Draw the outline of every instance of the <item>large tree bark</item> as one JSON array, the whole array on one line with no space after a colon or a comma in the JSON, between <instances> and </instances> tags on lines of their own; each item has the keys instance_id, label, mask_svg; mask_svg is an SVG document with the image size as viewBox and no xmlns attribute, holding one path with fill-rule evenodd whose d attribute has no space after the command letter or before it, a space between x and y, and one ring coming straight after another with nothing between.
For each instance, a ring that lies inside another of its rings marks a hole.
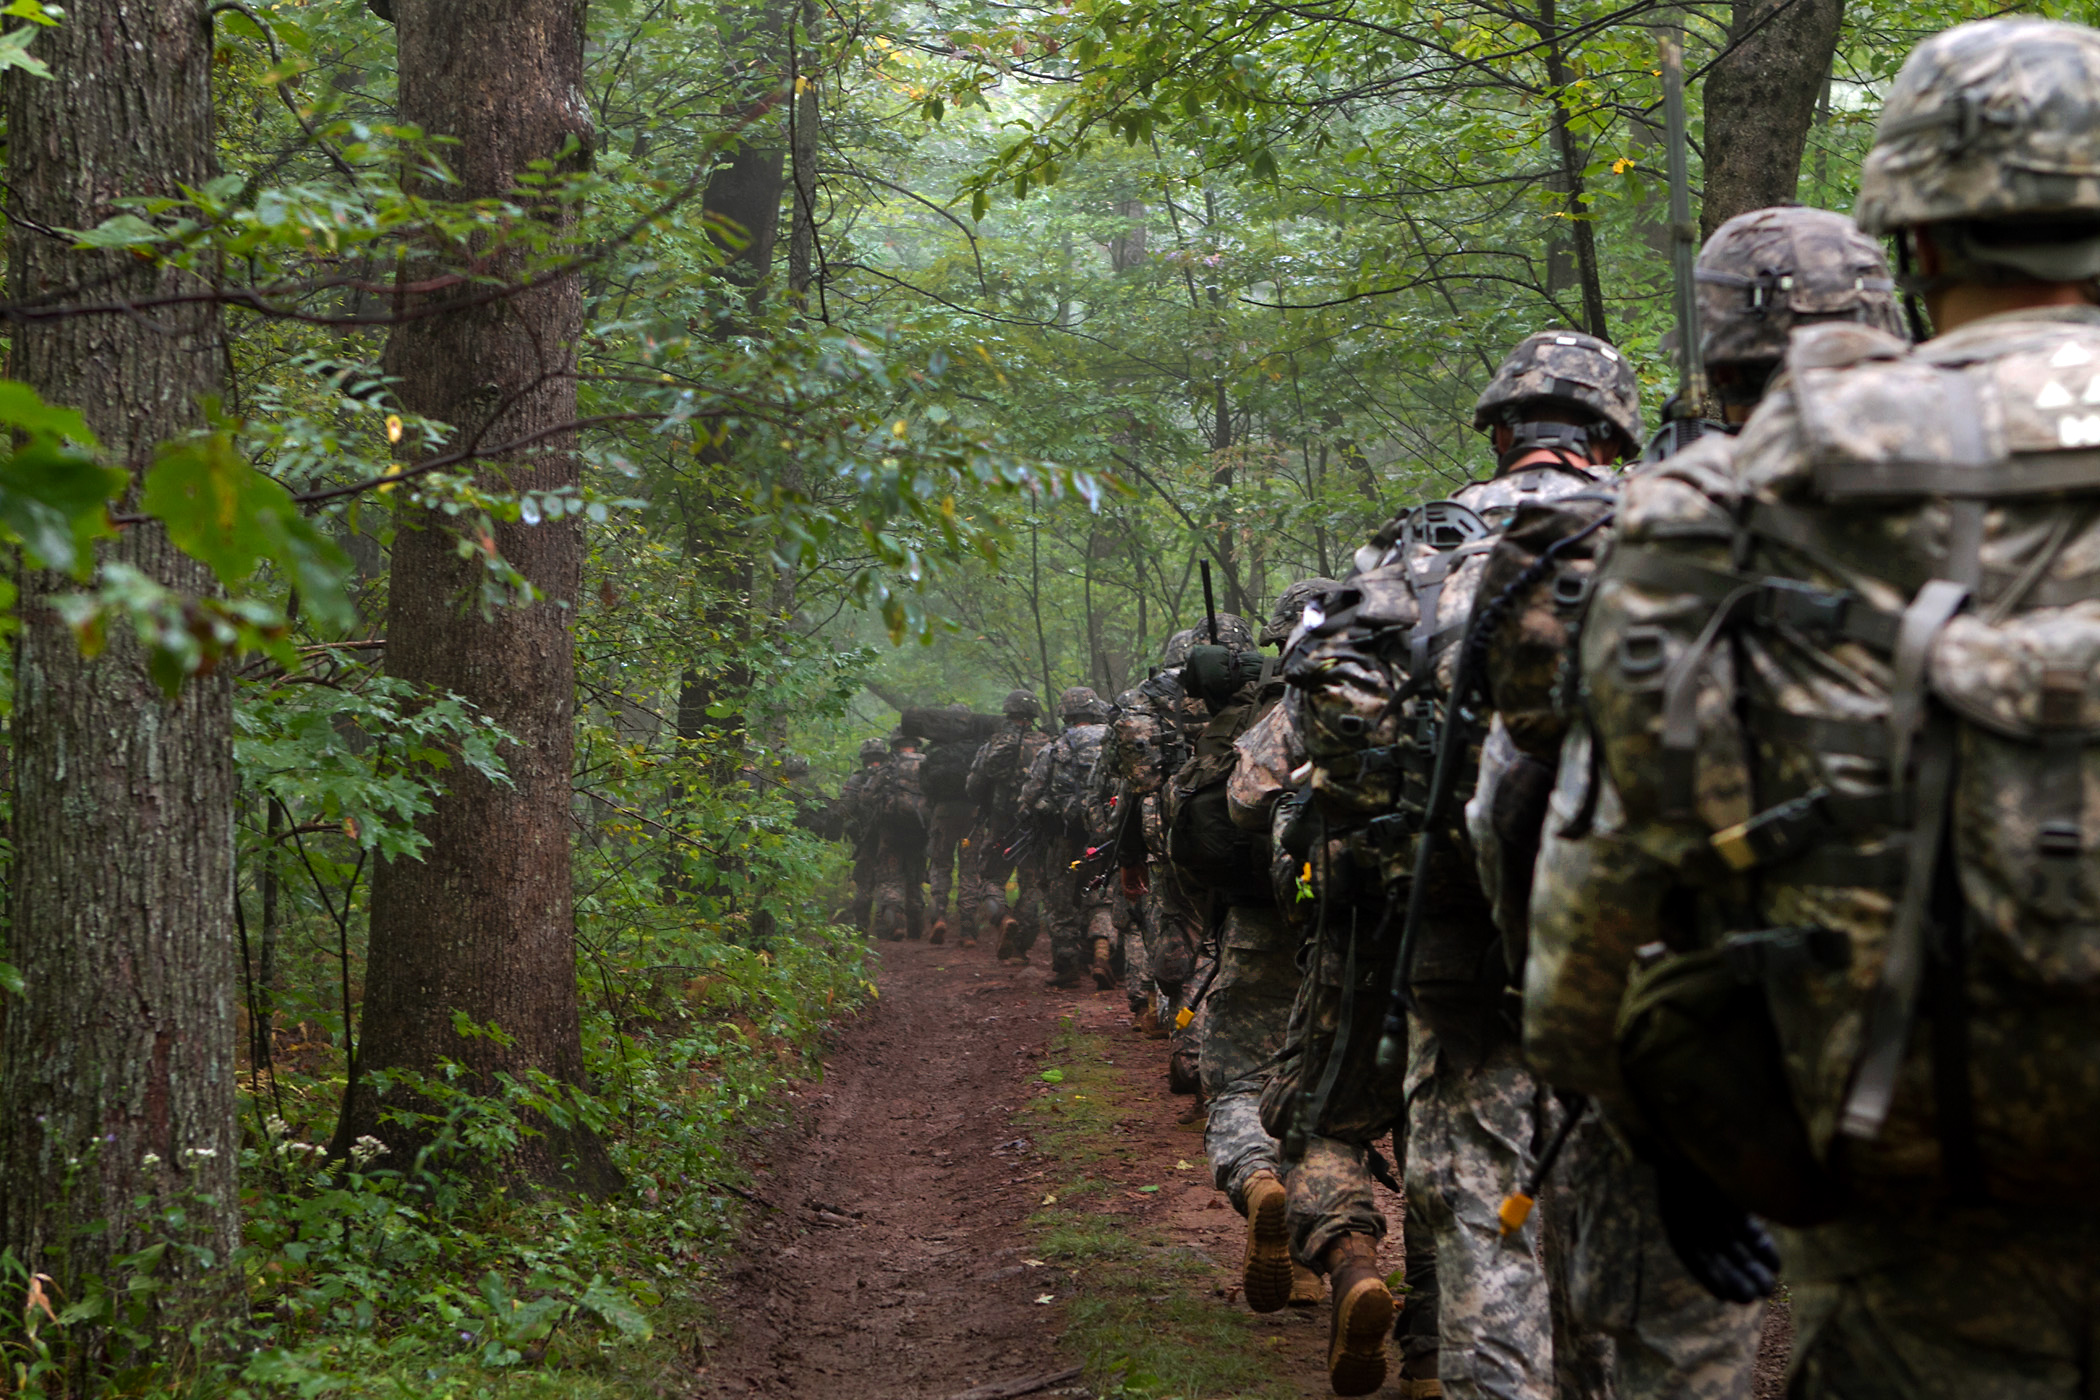
<instances>
[{"instance_id":1,"label":"large tree bark","mask_svg":"<svg viewBox=\"0 0 2100 1400\"><path fill-rule=\"evenodd\" d=\"M58 1282L57 1298L79 1299L92 1278L122 1288L112 1262L167 1236L162 1210L182 1208L181 1244L162 1258L149 1328L179 1351L186 1325L239 1286L227 1263L238 1240L230 687L222 675L193 680L175 702L163 699L128 628L113 628L107 651L86 661L50 604L72 581L30 572L23 579L14 718L16 855L7 946L27 981L25 997L5 1007L0 1066L0 1245ZM7 73L9 294L18 301L63 297L64 288L91 285L97 301L196 290L185 278L124 254L77 253L50 229L89 228L116 213L119 196L175 196L215 175L210 23L202 0L80 0L34 41L54 80ZM15 324L9 372L56 401L80 407L113 461L142 475L156 445L198 425L201 399L218 388L221 345L214 308L159 308L150 318L111 316ZM208 572L172 547L156 524L136 525L102 555L194 594L214 587ZM75 1393L87 1393L86 1372L115 1358L107 1337L75 1352Z\"/></svg>"},{"instance_id":2,"label":"large tree bark","mask_svg":"<svg viewBox=\"0 0 2100 1400\"><path fill-rule=\"evenodd\" d=\"M376 872L357 1081L379 1067L434 1072L444 1057L462 1062L488 1090L497 1074L539 1070L566 1084L584 1083L576 981L570 838L575 678L571 625L584 549L577 520L497 527L495 545L544 597L484 616L474 603L481 562L460 559L450 518L405 509L393 548L387 619L387 670L396 677L463 696L517 738L505 751L510 785L496 785L460 768L419 828L431 841L423 859L386 863ZM459 179L454 198L510 196L530 161L558 157L573 138L586 159L594 137L582 94L585 6L577 0L396 0L400 118L458 141L444 151ZM561 425L574 422L582 292L573 277L525 293L403 322L391 333L383 361L407 407L498 443L545 433L540 449L479 467L490 486L516 491L577 486L580 467ZM594 1135L542 1125L519 1164L531 1179L601 1192L617 1186L617 1173ZM371 1094L353 1091L335 1146L374 1132L401 1153L416 1134L379 1123ZM500 1027L505 1039L458 1036L453 1014ZM518 271L518 258L502 254L496 270ZM550 207L538 214L560 225L567 217Z\"/></svg>"},{"instance_id":3,"label":"large tree bark","mask_svg":"<svg viewBox=\"0 0 2100 1400\"><path fill-rule=\"evenodd\" d=\"M1733 5L1727 50L1704 81L1704 194L1700 214L1702 239L1736 214L1795 199L1805 143L1831 67L1843 15L1844 0L1739 0Z\"/></svg>"}]
</instances>

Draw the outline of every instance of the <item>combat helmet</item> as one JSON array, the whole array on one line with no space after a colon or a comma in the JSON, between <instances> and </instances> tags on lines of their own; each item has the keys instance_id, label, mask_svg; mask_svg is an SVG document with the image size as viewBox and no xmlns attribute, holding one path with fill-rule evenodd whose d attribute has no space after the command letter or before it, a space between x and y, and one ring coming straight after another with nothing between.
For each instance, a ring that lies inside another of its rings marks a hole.
<instances>
[{"instance_id":1,"label":"combat helmet","mask_svg":"<svg viewBox=\"0 0 2100 1400\"><path fill-rule=\"evenodd\" d=\"M1549 404L1586 414L1608 424L1618 437L1622 453L1637 450L1641 435L1637 379L1625 357L1603 340L1581 332L1562 330L1536 333L1523 339L1506 357L1476 403L1472 426L1484 432L1498 425L1522 423L1528 406Z\"/></svg>"},{"instance_id":2,"label":"combat helmet","mask_svg":"<svg viewBox=\"0 0 2100 1400\"><path fill-rule=\"evenodd\" d=\"M2100 31L2067 22L2002 18L1961 24L1925 40L1912 51L1892 87L1861 175L1855 218L1862 229L1876 235L1933 224L1933 240L1963 277L1980 269L2048 281L2078 281L2100 276Z\"/></svg>"},{"instance_id":3,"label":"combat helmet","mask_svg":"<svg viewBox=\"0 0 2100 1400\"><path fill-rule=\"evenodd\" d=\"M1840 213L1802 206L1777 206L1750 211L1725 221L1701 248L1696 265L1702 358L1710 366L1776 364L1785 357L1790 334L1797 326L1827 320L1851 320L1901 337L1904 329L1892 279L1881 246Z\"/></svg>"},{"instance_id":4,"label":"combat helmet","mask_svg":"<svg viewBox=\"0 0 2100 1400\"><path fill-rule=\"evenodd\" d=\"M1090 724L1105 723L1109 717L1109 709L1094 690L1085 686L1073 686L1064 690L1059 697L1059 714L1069 724Z\"/></svg>"},{"instance_id":5,"label":"combat helmet","mask_svg":"<svg viewBox=\"0 0 2100 1400\"><path fill-rule=\"evenodd\" d=\"M1164 669L1175 669L1185 664L1191 651L1198 642L1199 636L1208 635L1195 628L1186 628L1172 634L1163 646L1160 665Z\"/></svg>"},{"instance_id":6,"label":"combat helmet","mask_svg":"<svg viewBox=\"0 0 2100 1400\"><path fill-rule=\"evenodd\" d=\"M888 750L895 751L920 745L921 737L900 727L892 730L887 739Z\"/></svg>"},{"instance_id":7,"label":"combat helmet","mask_svg":"<svg viewBox=\"0 0 2100 1400\"><path fill-rule=\"evenodd\" d=\"M1322 577L1312 577L1293 583L1279 597L1268 622L1259 635L1259 643L1264 646L1278 644L1287 640L1298 625L1308 603L1338 585L1335 580Z\"/></svg>"},{"instance_id":8,"label":"combat helmet","mask_svg":"<svg viewBox=\"0 0 2100 1400\"><path fill-rule=\"evenodd\" d=\"M890 750L890 746L884 739L871 737L862 741L859 747L859 758L864 765L871 762L879 761L886 758Z\"/></svg>"},{"instance_id":9,"label":"combat helmet","mask_svg":"<svg viewBox=\"0 0 2100 1400\"><path fill-rule=\"evenodd\" d=\"M1040 700L1032 691L1025 689L1016 689L1009 692L1002 701L1002 712L1006 717L1032 720L1041 714Z\"/></svg>"}]
</instances>

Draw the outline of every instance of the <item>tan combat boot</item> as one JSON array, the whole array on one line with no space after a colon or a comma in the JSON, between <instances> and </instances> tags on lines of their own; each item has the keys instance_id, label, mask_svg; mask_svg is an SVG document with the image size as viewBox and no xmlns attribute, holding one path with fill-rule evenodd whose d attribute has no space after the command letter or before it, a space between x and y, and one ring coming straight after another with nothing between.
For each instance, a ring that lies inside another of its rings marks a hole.
<instances>
[{"instance_id":1,"label":"tan combat boot","mask_svg":"<svg viewBox=\"0 0 2100 1400\"><path fill-rule=\"evenodd\" d=\"M1288 1301L1289 1306L1295 1309L1305 1309L1315 1307L1324 1299L1326 1293L1325 1282L1321 1275L1293 1261L1291 1267L1292 1280Z\"/></svg>"},{"instance_id":2,"label":"tan combat boot","mask_svg":"<svg viewBox=\"0 0 2100 1400\"><path fill-rule=\"evenodd\" d=\"M948 926L945 918L937 918L933 924L928 941L930 945L939 946L945 942Z\"/></svg>"},{"instance_id":3,"label":"tan combat boot","mask_svg":"<svg viewBox=\"0 0 2100 1400\"><path fill-rule=\"evenodd\" d=\"M1018 921L1010 915L1001 922L995 956L998 962L1003 965L1021 962L1021 956L1014 942L1018 927Z\"/></svg>"},{"instance_id":4,"label":"tan combat boot","mask_svg":"<svg viewBox=\"0 0 2100 1400\"><path fill-rule=\"evenodd\" d=\"M1386 1339L1394 1320L1394 1301L1378 1268L1375 1242L1369 1235L1353 1233L1341 1236L1329 1248L1324 1257L1332 1293L1332 1307L1328 1368L1331 1388L1339 1396L1373 1395L1382 1386L1387 1372Z\"/></svg>"},{"instance_id":5,"label":"tan combat boot","mask_svg":"<svg viewBox=\"0 0 2100 1400\"><path fill-rule=\"evenodd\" d=\"M1091 973L1098 989L1107 990L1115 985L1116 978L1112 965L1110 940L1104 937L1098 937L1094 940Z\"/></svg>"},{"instance_id":6,"label":"tan combat boot","mask_svg":"<svg viewBox=\"0 0 2100 1400\"><path fill-rule=\"evenodd\" d=\"M1154 1039L1162 1038L1160 1024L1156 1006L1152 998L1148 998L1132 1018L1132 1028L1141 1038Z\"/></svg>"},{"instance_id":7,"label":"tan combat boot","mask_svg":"<svg viewBox=\"0 0 2100 1400\"><path fill-rule=\"evenodd\" d=\"M1250 1309L1258 1313L1272 1313L1284 1307L1290 1299L1293 1277L1286 1212L1287 1194L1283 1183L1272 1173L1265 1170L1253 1174L1244 1191L1246 1230L1243 1270L1243 1294Z\"/></svg>"}]
</instances>

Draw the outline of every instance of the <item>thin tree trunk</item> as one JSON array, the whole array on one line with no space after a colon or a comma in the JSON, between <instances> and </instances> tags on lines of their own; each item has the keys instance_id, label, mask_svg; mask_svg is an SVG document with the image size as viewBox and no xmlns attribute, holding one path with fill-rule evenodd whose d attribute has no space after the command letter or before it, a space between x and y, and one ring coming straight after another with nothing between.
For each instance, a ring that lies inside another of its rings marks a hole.
<instances>
[{"instance_id":1,"label":"thin tree trunk","mask_svg":"<svg viewBox=\"0 0 2100 1400\"><path fill-rule=\"evenodd\" d=\"M732 61L732 79L745 86L723 114L742 130L735 146L718 158L701 196L711 235L724 255L723 276L741 295L742 306L716 329L724 337L748 332L759 319L778 240L780 206L786 189L785 151L762 124L768 112L785 99L793 77L785 60L786 36L794 18L790 0L760 0L726 20L731 32L724 49ZM686 556L706 593L702 628L740 652L750 639L755 571L744 496L738 488L735 456L739 439L734 434L726 442L705 444L698 455L701 477L687 496ZM742 765L746 720L742 708L754 680L751 669L740 655L719 668L688 670L682 678L678 712L681 739L711 742L710 771L718 783L732 782ZM755 71L746 68L747 54L756 49Z\"/></svg>"},{"instance_id":2,"label":"thin tree trunk","mask_svg":"<svg viewBox=\"0 0 2100 1400\"><path fill-rule=\"evenodd\" d=\"M227 1306L241 1284L229 1262L238 1243L233 808L230 686L225 672L192 680L175 702L163 699L128 628L112 628L107 650L89 662L51 606L72 580L24 571L15 659L16 849L8 946L27 983L0 1032L0 1246L57 1281L56 1297L80 1300L94 1278L124 1288L115 1260L172 1236L176 1242L154 1270L160 1289L140 1295L158 1352L130 1359L180 1363L188 1323ZM7 72L9 293L17 302L64 298L64 288L93 285L97 299L141 299L196 287L183 275L122 253L79 253L50 229L90 228L117 213L117 198L179 195L216 175L210 23L202 0L76 0L59 26L38 31L34 49L54 77ZM221 340L215 309L167 306L146 317L87 317L16 324L9 371L54 401L80 407L113 461L142 475L157 444L199 426L201 400L220 389ZM135 524L101 555L191 594L214 588L209 572L174 548L156 524ZM100 1392L88 1374L119 1357L120 1343L91 1331L69 1358L73 1393ZM178 1209L186 1223L171 1231L162 1212Z\"/></svg>"},{"instance_id":3,"label":"thin tree trunk","mask_svg":"<svg viewBox=\"0 0 2100 1400\"><path fill-rule=\"evenodd\" d=\"M1565 199L1583 305L1584 330L1601 339L1610 339L1595 237L1583 174L1583 161L1570 128L1565 102L1570 80L1557 23L1555 0L1541 0L1537 31L1544 43L1544 65L1553 105L1549 124L1555 153L1560 164L1559 185Z\"/></svg>"},{"instance_id":4,"label":"thin tree trunk","mask_svg":"<svg viewBox=\"0 0 2100 1400\"><path fill-rule=\"evenodd\" d=\"M1736 0L1732 7L1727 52L1706 76L1704 93L1705 135L1703 196L1700 217L1703 238L1733 215L1795 199L1807 136L1831 66L1843 18L1844 0Z\"/></svg>"},{"instance_id":5,"label":"thin tree trunk","mask_svg":"<svg viewBox=\"0 0 2100 1400\"><path fill-rule=\"evenodd\" d=\"M404 507L391 559L386 660L391 675L466 698L518 739L505 749L510 785L496 785L460 768L419 828L431 841L423 859L381 863L375 878L359 1059L363 1067L435 1072L446 1057L466 1065L476 1089L494 1091L496 1074L541 1070L563 1084L583 1085L569 845L575 676L571 619L579 589L584 540L577 520L497 526L495 545L544 597L485 615L473 605L482 564L459 556L451 518ZM581 93L585 8L571 0L396 0L400 118L459 143L443 149L460 181L453 198L512 196L530 161L562 157L569 167L587 158L594 137ZM383 360L407 408L500 440L557 430L576 418L575 364L582 323L581 287L567 278L522 295L405 322L391 333ZM616 1188L619 1175L593 1133L541 1124L543 1135L525 1140L518 1165L530 1179L601 1192ZM552 431L543 452L478 468L487 485L512 491L576 487L581 475L571 436ZM365 1132L385 1138L403 1168L415 1134L380 1122L372 1095L354 1083L334 1148ZM504 1035L463 1037L453 1029L459 1014ZM571 217L550 206L539 213L564 229ZM491 271L516 270L517 258L501 254Z\"/></svg>"}]
</instances>

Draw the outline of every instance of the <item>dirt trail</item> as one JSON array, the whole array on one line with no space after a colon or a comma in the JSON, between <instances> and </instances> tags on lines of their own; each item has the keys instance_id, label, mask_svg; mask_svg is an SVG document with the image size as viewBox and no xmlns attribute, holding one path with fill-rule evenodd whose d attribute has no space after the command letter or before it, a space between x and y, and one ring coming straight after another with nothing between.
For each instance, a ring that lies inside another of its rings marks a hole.
<instances>
[{"instance_id":1,"label":"dirt trail","mask_svg":"<svg viewBox=\"0 0 2100 1400\"><path fill-rule=\"evenodd\" d=\"M789 1396L814 1400L1002 1400L1013 1395L1093 1396L1078 1374L1087 1350L1116 1345L1116 1313L1164 1342L1235 1354L1239 1383L1202 1392L1309 1400L1324 1395L1325 1307L1255 1317L1237 1299L1242 1222L1208 1182L1199 1124L1176 1125L1184 1100L1167 1094L1163 1045L1131 1034L1122 992L1046 990L1041 965L1001 969L984 949L882 944L881 998L839 1034L823 1081L801 1095L802 1116L770 1141L754 1187L762 1202L728 1270L715 1333L703 1338L693 1396ZM1121 1267L1064 1266L1043 1222L1101 1230L1128 1243ZM1776 1395L1789 1331L1782 1316L1769 1329L1756 1400ZM1381 1206L1396 1227L1380 1253L1388 1270L1401 1267L1400 1202L1381 1189ZM1046 1085L1041 1071L1054 1062L1067 1071ZM1064 1184L1086 1179L1083 1199ZM1068 1193L1052 1211L1046 1193Z\"/></svg>"},{"instance_id":2,"label":"dirt trail","mask_svg":"<svg viewBox=\"0 0 2100 1400\"><path fill-rule=\"evenodd\" d=\"M775 1209L755 1212L718 1313L730 1334L709 1349L697 1392L702 1396L791 1395L809 1400L947 1397L983 1385L1037 1378L1076 1366L1058 1350L1059 1310L1032 1302L1042 1289L1023 1263L1035 1164L1011 1122L1065 996L1043 989L1041 967L1000 968L984 949L884 944L879 1001L842 1032L827 1061L826 1080L801 1099L816 1106L776 1141L755 1192Z\"/></svg>"}]
</instances>

